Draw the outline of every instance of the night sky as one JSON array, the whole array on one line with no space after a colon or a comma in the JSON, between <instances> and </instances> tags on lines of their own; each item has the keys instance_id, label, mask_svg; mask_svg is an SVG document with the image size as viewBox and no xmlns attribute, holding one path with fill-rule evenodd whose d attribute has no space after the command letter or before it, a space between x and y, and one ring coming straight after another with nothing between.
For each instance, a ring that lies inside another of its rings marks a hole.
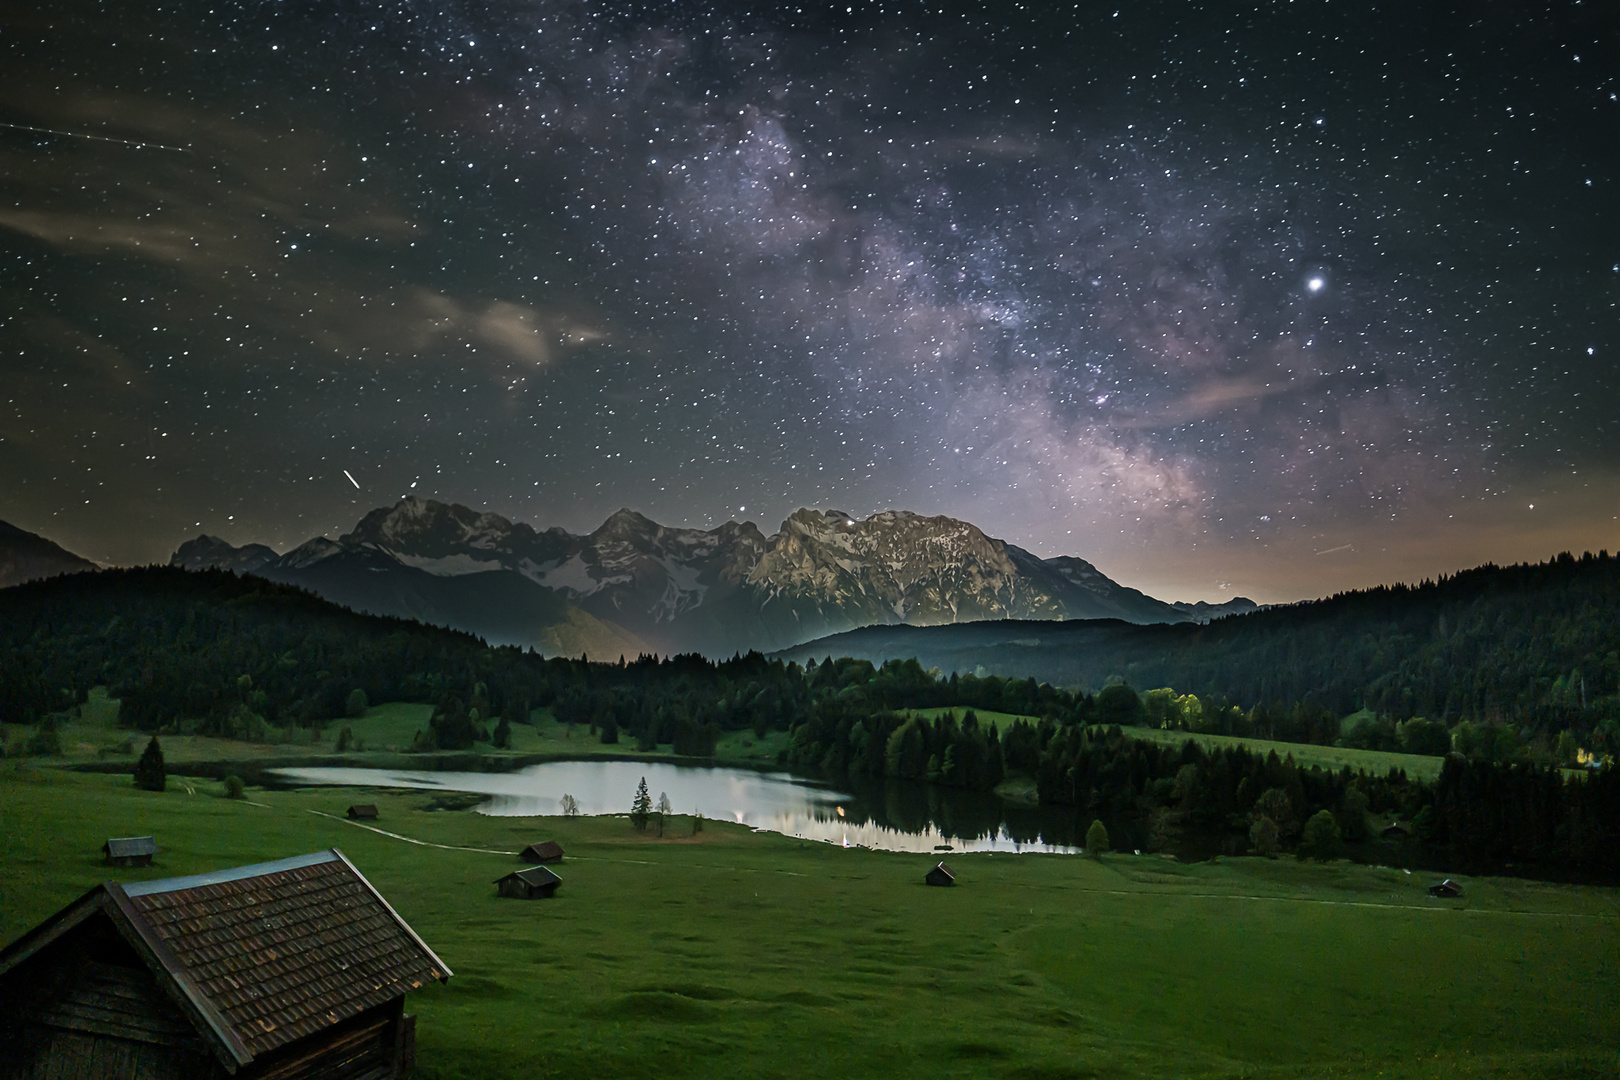
<instances>
[{"instance_id":1,"label":"night sky","mask_svg":"<svg viewBox=\"0 0 1620 1080\"><path fill-rule=\"evenodd\" d=\"M101 562L158 562L199 531L286 548L412 493L584 532L626 504L669 526L752 519L768 534L798 506L952 514L1043 556L1073 554L1160 598L1289 600L1571 550L1620 548L1620 65L1614 2L1198 2L777 5L629 2L62 2L0 6L0 517Z\"/></svg>"}]
</instances>

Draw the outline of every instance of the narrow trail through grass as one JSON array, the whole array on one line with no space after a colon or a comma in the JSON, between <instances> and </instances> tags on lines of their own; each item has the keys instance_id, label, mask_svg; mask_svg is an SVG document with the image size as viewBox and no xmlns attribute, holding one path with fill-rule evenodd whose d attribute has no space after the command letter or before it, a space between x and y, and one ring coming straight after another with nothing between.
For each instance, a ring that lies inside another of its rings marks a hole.
<instances>
[{"instance_id":1,"label":"narrow trail through grass","mask_svg":"<svg viewBox=\"0 0 1620 1080\"><path fill-rule=\"evenodd\" d=\"M327 818L390 838L425 847L457 851L465 851L514 857L518 857L520 853L483 848L441 844L410 837L319 810L307 808L306 812ZM778 868L765 869L715 865L687 862L682 865L688 868L711 869L732 872L775 873L801 877L805 874ZM601 856L572 855L567 857L571 861L592 861L654 866L663 864L649 860L619 859ZM254 803L261 806L266 804Z\"/></svg>"},{"instance_id":2,"label":"narrow trail through grass","mask_svg":"<svg viewBox=\"0 0 1620 1080\"><path fill-rule=\"evenodd\" d=\"M320 810L306 808L307 813L331 819L390 838L421 846L449 850L466 851L515 857L519 853L500 850L433 843L392 832Z\"/></svg>"}]
</instances>

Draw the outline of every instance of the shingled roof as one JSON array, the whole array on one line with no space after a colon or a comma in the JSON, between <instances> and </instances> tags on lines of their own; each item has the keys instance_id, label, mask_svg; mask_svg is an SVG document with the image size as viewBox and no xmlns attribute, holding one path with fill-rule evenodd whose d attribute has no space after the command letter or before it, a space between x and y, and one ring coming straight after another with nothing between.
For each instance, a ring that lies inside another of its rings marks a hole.
<instances>
[{"instance_id":1,"label":"shingled roof","mask_svg":"<svg viewBox=\"0 0 1620 1080\"><path fill-rule=\"evenodd\" d=\"M452 973L337 848L322 852L208 874L125 885L104 883L0 953L1 974L98 911L106 913L232 1070L273 1050Z\"/></svg>"}]
</instances>

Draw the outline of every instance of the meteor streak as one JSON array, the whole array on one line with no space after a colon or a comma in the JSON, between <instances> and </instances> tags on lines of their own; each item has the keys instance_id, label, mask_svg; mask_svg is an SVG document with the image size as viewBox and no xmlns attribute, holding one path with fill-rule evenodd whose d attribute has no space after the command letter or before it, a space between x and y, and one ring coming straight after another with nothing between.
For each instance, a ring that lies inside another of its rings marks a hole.
<instances>
[{"instance_id":1,"label":"meteor streak","mask_svg":"<svg viewBox=\"0 0 1620 1080\"><path fill-rule=\"evenodd\" d=\"M0 128L34 132L64 137L107 142L139 148L149 148L184 153L194 153L191 148L84 133L5 122L0 122Z\"/></svg>"},{"instance_id":2,"label":"meteor streak","mask_svg":"<svg viewBox=\"0 0 1620 1080\"><path fill-rule=\"evenodd\" d=\"M343 469L342 472L347 477L357 490L360 490L360 486L353 476L349 472L347 469Z\"/></svg>"}]
</instances>

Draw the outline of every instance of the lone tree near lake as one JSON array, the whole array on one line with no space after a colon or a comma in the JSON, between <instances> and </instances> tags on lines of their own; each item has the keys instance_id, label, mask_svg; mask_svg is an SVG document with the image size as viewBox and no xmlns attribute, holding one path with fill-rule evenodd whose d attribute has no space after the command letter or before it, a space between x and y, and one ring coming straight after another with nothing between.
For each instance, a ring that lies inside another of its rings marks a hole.
<instances>
[{"instance_id":1,"label":"lone tree near lake","mask_svg":"<svg viewBox=\"0 0 1620 1080\"><path fill-rule=\"evenodd\" d=\"M664 824L667 817L672 811L672 805L667 794L661 792L657 806L657 810L659 817L659 837L663 835Z\"/></svg>"},{"instance_id":2,"label":"lone tree near lake","mask_svg":"<svg viewBox=\"0 0 1620 1080\"><path fill-rule=\"evenodd\" d=\"M166 768L163 755L157 737L153 735L135 767L133 777L134 785L143 790L161 792L166 789Z\"/></svg>"},{"instance_id":3,"label":"lone tree near lake","mask_svg":"<svg viewBox=\"0 0 1620 1080\"><path fill-rule=\"evenodd\" d=\"M1085 843L1086 853L1097 859L1111 848L1107 829L1099 819L1095 819L1086 832Z\"/></svg>"},{"instance_id":4,"label":"lone tree near lake","mask_svg":"<svg viewBox=\"0 0 1620 1080\"><path fill-rule=\"evenodd\" d=\"M630 817L632 823L638 830L645 831L652 809L651 797L644 776L639 782L633 802Z\"/></svg>"},{"instance_id":5,"label":"lone tree near lake","mask_svg":"<svg viewBox=\"0 0 1620 1080\"><path fill-rule=\"evenodd\" d=\"M561 810L563 815L567 817L574 817L579 815L579 809L577 799L570 794L565 793L559 800Z\"/></svg>"}]
</instances>

